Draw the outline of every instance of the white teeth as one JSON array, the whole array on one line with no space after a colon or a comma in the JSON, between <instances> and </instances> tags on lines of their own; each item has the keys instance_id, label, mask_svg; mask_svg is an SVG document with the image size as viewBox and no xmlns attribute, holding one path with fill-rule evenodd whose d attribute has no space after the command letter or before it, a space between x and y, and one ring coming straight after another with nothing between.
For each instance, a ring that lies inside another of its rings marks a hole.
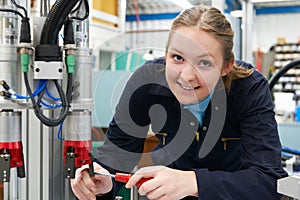
<instances>
[{"instance_id":1,"label":"white teeth","mask_svg":"<svg viewBox=\"0 0 300 200\"><path fill-rule=\"evenodd\" d=\"M192 87L182 85L180 82L177 82L177 84L178 84L185 90L189 91L194 90L200 88L200 86Z\"/></svg>"},{"instance_id":2,"label":"white teeth","mask_svg":"<svg viewBox=\"0 0 300 200\"><path fill-rule=\"evenodd\" d=\"M181 86L182 88L186 90L194 90L194 88L192 87L186 87L182 85Z\"/></svg>"}]
</instances>

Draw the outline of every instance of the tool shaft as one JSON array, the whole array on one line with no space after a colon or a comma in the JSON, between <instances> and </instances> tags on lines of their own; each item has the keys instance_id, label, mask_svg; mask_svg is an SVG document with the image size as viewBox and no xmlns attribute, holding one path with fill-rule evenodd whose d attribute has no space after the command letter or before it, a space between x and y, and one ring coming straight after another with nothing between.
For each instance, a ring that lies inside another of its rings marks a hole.
<instances>
[{"instance_id":1,"label":"tool shaft","mask_svg":"<svg viewBox=\"0 0 300 200\"><path fill-rule=\"evenodd\" d=\"M111 174L102 173L98 172L94 172L94 174L104 176L108 176L112 178L115 178L115 175Z\"/></svg>"},{"instance_id":2,"label":"tool shaft","mask_svg":"<svg viewBox=\"0 0 300 200\"><path fill-rule=\"evenodd\" d=\"M104 176L108 176L115 179L115 180L119 182L126 183L128 182L132 175L133 174L121 173L116 173L115 175L111 174L102 173L96 172L94 172L94 174ZM151 179L152 179L152 177L150 178L143 178L139 180L136 184L136 186L140 187L143 183Z\"/></svg>"}]
</instances>

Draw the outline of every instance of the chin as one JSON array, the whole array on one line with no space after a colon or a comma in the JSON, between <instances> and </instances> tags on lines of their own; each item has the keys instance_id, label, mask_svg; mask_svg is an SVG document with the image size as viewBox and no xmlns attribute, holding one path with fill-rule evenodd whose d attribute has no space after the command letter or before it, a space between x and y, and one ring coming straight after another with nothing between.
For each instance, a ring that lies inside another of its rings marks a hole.
<instances>
[{"instance_id":1,"label":"chin","mask_svg":"<svg viewBox=\"0 0 300 200\"><path fill-rule=\"evenodd\" d=\"M192 99L182 98L178 100L180 103L185 105L190 104L194 104L198 103L198 100L196 99Z\"/></svg>"}]
</instances>

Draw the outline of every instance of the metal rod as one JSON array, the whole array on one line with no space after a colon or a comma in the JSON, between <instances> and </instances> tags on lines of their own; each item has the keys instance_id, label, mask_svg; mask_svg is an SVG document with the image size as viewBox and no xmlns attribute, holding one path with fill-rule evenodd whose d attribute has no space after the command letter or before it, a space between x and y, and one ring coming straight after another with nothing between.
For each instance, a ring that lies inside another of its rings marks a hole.
<instances>
[{"instance_id":1,"label":"metal rod","mask_svg":"<svg viewBox=\"0 0 300 200\"><path fill-rule=\"evenodd\" d=\"M98 172L94 172L94 174L104 176L108 176L112 178L115 178L115 175L102 173Z\"/></svg>"},{"instance_id":2,"label":"metal rod","mask_svg":"<svg viewBox=\"0 0 300 200\"><path fill-rule=\"evenodd\" d=\"M50 0L41 0L40 15L45 17L49 13L50 5Z\"/></svg>"}]
</instances>

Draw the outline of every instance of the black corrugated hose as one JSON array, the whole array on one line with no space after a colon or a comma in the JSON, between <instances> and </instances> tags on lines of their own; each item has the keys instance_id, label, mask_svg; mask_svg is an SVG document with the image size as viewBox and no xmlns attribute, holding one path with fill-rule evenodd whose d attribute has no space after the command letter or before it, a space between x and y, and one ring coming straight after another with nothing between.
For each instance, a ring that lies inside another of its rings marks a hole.
<instances>
[{"instance_id":1,"label":"black corrugated hose","mask_svg":"<svg viewBox=\"0 0 300 200\"><path fill-rule=\"evenodd\" d=\"M47 17L42 31L40 43L36 48L36 60L46 61L61 61L62 59L60 49L61 48L57 45L59 32L65 22L68 18L69 13L72 11L73 7L77 4L79 0L57 0L50 11ZM39 106L43 95L44 91L41 92L36 103L32 95L28 82L27 81L26 87L33 104L34 110L36 115L41 121L44 124L51 127L60 125L64 120L67 116L70 104L72 91L73 79L73 74L68 73L68 81L66 95L64 93L62 89L57 80L52 80L55 84L62 102L62 107L59 117L58 115L55 119L51 119L45 116ZM24 73L25 81L27 78L27 73ZM74 41L69 38L68 41ZM70 36L74 36L71 33ZM67 28L72 28L71 26Z\"/></svg>"},{"instance_id":2,"label":"black corrugated hose","mask_svg":"<svg viewBox=\"0 0 300 200\"><path fill-rule=\"evenodd\" d=\"M43 27L40 43L41 44L57 44L58 36L59 32L61 29L70 12L71 12L73 8L80 0L57 0L50 11L46 19L45 23Z\"/></svg>"}]
</instances>

